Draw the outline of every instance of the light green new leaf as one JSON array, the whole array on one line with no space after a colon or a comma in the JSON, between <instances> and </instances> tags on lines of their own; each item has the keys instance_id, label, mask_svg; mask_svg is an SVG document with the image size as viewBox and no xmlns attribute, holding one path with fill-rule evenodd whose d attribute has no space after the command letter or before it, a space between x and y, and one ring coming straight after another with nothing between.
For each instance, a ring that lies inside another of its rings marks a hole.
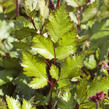
<instances>
[{"instance_id":1,"label":"light green new leaf","mask_svg":"<svg viewBox=\"0 0 109 109\"><path fill-rule=\"evenodd\" d=\"M38 0L25 0L25 5L27 11L28 9L31 13L33 10L37 10L38 6Z\"/></svg>"},{"instance_id":2,"label":"light green new leaf","mask_svg":"<svg viewBox=\"0 0 109 109\"><path fill-rule=\"evenodd\" d=\"M13 97L6 96L6 101L8 105L8 108L11 109L35 109L37 108L31 106L33 105L29 104L31 103L29 102L24 99L23 98L23 103L22 107L19 101L12 98Z\"/></svg>"},{"instance_id":3,"label":"light green new leaf","mask_svg":"<svg viewBox=\"0 0 109 109\"><path fill-rule=\"evenodd\" d=\"M41 16L42 16L42 25L44 22L44 20L48 18L49 14L48 2L47 4L45 0L38 0L38 4Z\"/></svg>"},{"instance_id":4,"label":"light green new leaf","mask_svg":"<svg viewBox=\"0 0 109 109\"><path fill-rule=\"evenodd\" d=\"M77 34L77 30L73 28L72 31L73 32L69 32L63 35L63 36L58 42L59 46L71 46L71 45L75 47L77 43L77 36L76 38Z\"/></svg>"},{"instance_id":5,"label":"light green new leaf","mask_svg":"<svg viewBox=\"0 0 109 109\"><path fill-rule=\"evenodd\" d=\"M55 51L56 53L56 58L59 59L63 59L67 57L72 54L74 54L76 50L77 40L76 35L77 37L77 31L76 33L75 29L73 29L72 32L67 33L63 35L63 36L58 42L58 46Z\"/></svg>"},{"instance_id":6,"label":"light green new leaf","mask_svg":"<svg viewBox=\"0 0 109 109\"><path fill-rule=\"evenodd\" d=\"M71 96L70 89L66 89L68 90L63 91L62 96L61 95L62 100L68 102L70 100Z\"/></svg>"},{"instance_id":7,"label":"light green new leaf","mask_svg":"<svg viewBox=\"0 0 109 109\"><path fill-rule=\"evenodd\" d=\"M42 88L43 87L47 85L47 80L46 67L45 69L46 64L43 62L45 61L43 61L38 58L36 58L36 57L31 55L27 53L23 53L23 58L22 62L23 60L22 65L24 68L24 74L27 76L32 77L36 77L30 82L29 86L33 88L34 89Z\"/></svg>"},{"instance_id":8,"label":"light green new leaf","mask_svg":"<svg viewBox=\"0 0 109 109\"><path fill-rule=\"evenodd\" d=\"M8 38L10 35L10 33L11 31L14 26L15 25L11 22L9 23L5 21L0 20L0 39Z\"/></svg>"},{"instance_id":9,"label":"light green new leaf","mask_svg":"<svg viewBox=\"0 0 109 109\"><path fill-rule=\"evenodd\" d=\"M58 80L59 76L59 68L53 65L50 67L50 74L52 77L53 78L57 80Z\"/></svg>"},{"instance_id":10,"label":"light green new leaf","mask_svg":"<svg viewBox=\"0 0 109 109\"><path fill-rule=\"evenodd\" d=\"M46 64L44 63L45 62L35 56L30 55L32 54L26 53L23 52L22 67L23 65L24 71L23 73L27 76L31 77L35 76L33 77L41 77L46 78L47 77L46 74L46 68L45 70Z\"/></svg>"},{"instance_id":11,"label":"light green new leaf","mask_svg":"<svg viewBox=\"0 0 109 109\"><path fill-rule=\"evenodd\" d=\"M38 89L42 88L47 85L48 82L46 81L48 80L42 77L38 78L32 78L34 79L30 82L29 86L33 89Z\"/></svg>"},{"instance_id":12,"label":"light green new leaf","mask_svg":"<svg viewBox=\"0 0 109 109\"><path fill-rule=\"evenodd\" d=\"M75 49L74 51L75 48L72 46L66 46L62 47L57 47L56 50L56 58L60 60L64 59L70 55L74 53Z\"/></svg>"},{"instance_id":13,"label":"light green new leaf","mask_svg":"<svg viewBox=\"0 0 109 109\"><path fill-rule=\"evenodd\" d=\"M54 57L54 50L52 41L47 38L40 35L36 35L35 37L34 35L33 42L33 48L35 48L38 53L48 59L53 59Z\"/></svg>"},{"instance_id":14,"label":"light green new leaf","mask_svg":"<svg viewBox=\"0 0 109 109\"><path fill-rule=\"evenodd\" d=\"M93 96L96 95L97 91L98 92L104 91L104 93L108 93L109 85L109 78L103 77L105 78L100 79L102 78L95 78L90 85L90 88L89 86L87 97Z\"/></svg>"},{"instance_id":15,"label":"light green new leaf","mask_svg":"<svg viewBox=\"0 0 109 109\"><path fill-rule=\"evenodd\" d=\"M81 23L87 22L87 21L91 19L95 16L96 16L97 12L97 3L95 1L94 3L88 6L88 8L85 8L84 12L82 14L82 18Z\"/></svg>"},{"instance_id":16,"label":"light green new leaf","mask_svg":"<svg viewBox=\"0 0 109 109\"><path fill-rule=\"evenodd\" d=\"M92 69L96 68L97 63L96 62L94 55L90 55L92 56L89 56L89 60L87 57L86 60L85 59L84 64L88 69L92 70Z\"/></svg>"},{"instance_id":17,"label":"light green new leaf","mask_svg":"<svg viewBox=\"0 0 109 109\"><path fill-rule=\"evenodd\" d=\"M29 103L31 102L29 102L24 99L23 98L23 102L22 109L35 109L37 108L32 108L32 105Z\"/></svg>"},{"instance_id":18,"label":"light green new leaf","mask_svg":"<svg viewBox=\"0 0 109 109\"><path fill-rule=\"evenodd\" d=\"M61 99L59 100L57 106L58 104L59 109L74 109L76 105L76 103L73 96L71 96L70 100L66 101L65 101ZM66 94L67 94L67 93L66 92Z\"/></svg>"},{"instance_id":19,"label":"light green new leaf","mask_svg":"<svg viewBox=\"0 0 109 109\"><path fill-rule=\"evenodd\" d=\"M21 109L21 105L19 101L12 98L13 97L6 96L6 99L8 106L9 109Z\"/></svg>"},{"instance_id":20,"label":"light green new leaf","mask_svg":"<svg viewBox=\"0 0 109 109\"><path fill-rule=\"evenodd\" d=\"M80 76L82 65L83 67L83 62L84 56L80 55L81 56L77 56L69 57L67 58L62 65L61 69L62 67L61 71L60 78L69 78L67 77L72 78L78 76Z\"/></svg>"},{"instance_id":21,"label":"light green new leaf","mask_svg":"<svg viewBox=\"0 0 109 109\"><path fill-rule=\"evenodd\" d=\"M57 82L58 86L58 89L65 88L63 89L70 87L71 85L70 81L67 79L61 79Z\"/></svg>"},{"instance_id":22,"label":"light green new leaf","mask_svg":"<svg viewBox=\"0 0 109 109\"><path fill-rule=\"evenodd\" d=\"M55 44L57 42L59 38L62 38L64 34L72 30L73 25L70 21L70 19L67 12L66 11L64 5L62 5L61 7L60 5L60 9L59 7L55 12L55 13L50 14L49 19L49 23L47 25L48 32L51 38L54 42Z\"/></svg>"},{"instance_id":23,"label":"light green new leaf","mask_svg":"<svg viewBox=\"0 0 109 109\"><path fill-rule=\"evenodd\" d=\"M73 7L77 7L82 6L86 4L87 4L87 0L65 0L67 4L68 5Z\"/></svg>"},{"instance_id":24,"label":"light green new leaf","mask_svg":"<svg viewBox=\"0 0 109 109\"><path fill-rule=\"evenodd\" d=\"M74 7L78 7L79 5L77 0L65 0L67 4L68 5Z\"/></svg>"}]
</instances>

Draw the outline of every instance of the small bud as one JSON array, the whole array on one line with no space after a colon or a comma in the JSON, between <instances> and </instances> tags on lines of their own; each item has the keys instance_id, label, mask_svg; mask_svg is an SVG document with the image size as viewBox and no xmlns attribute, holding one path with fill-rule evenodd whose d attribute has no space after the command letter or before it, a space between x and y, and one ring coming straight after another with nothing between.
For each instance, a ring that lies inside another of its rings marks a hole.
<instances>
[{"instance_id":1,"label":"small bud","mask_svg":"<svg viewBox=\"0 0 109 109\"><path fill-rule=\"evenodd\" d=\"M97 95L95 96L90 96L89 99L90 100L97 103L98 102L102 100L103 100L106 95L106 93L105 95L103 91L95 94Z\"/></svg>"}]
</instances>

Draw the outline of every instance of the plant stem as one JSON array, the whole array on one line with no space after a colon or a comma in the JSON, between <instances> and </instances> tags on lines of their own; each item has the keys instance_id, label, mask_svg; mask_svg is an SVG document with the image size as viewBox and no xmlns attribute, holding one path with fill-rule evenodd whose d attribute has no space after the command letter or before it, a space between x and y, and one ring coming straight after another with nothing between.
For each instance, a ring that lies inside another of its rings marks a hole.
<instances>
[{"instance_id":1,"label":"plant stem","mask_svg":"<svg viewBox=\"0 0 109 109\"><path fill-rule=\"evenodd\" d=\"M55 49L55 45L54 47L54 65L56 65L56 56ZM54 45L54 44L53 43L53 45Z\"/></svg>"},{"instance_id":2,"label":"plant stem","mask_svg":"<svg viewBox=\"0 0 109 109\"><path fill-rule=\"evenodd\" d=\"M96 104L96 109L99 109L99 105L97 101Z\"/></svg>"},{"instance_id":3,"label":"plant stem","mask_svg":"<svg viewBox=\"0 0 109 109\"><path fill-rule=\"evenodd\" d=\"M52 81L50 81L50 88L51 94L49 103L48 108L48 109L52 109L52 98L53 90L55 83Z\"/></svg>"},{"instance_id":4,"label":"plant stem","mask_svg":"<svg viewBox=\"0 0 109 109\"><path fill-rule=\"evenodd\" d=\"M79 109L79 105L77 103L74 109Z\"/></svg>"},{"instance_id":5,"label":"plant stem","mask_svg":"<svg viewBox=\"0 0 109 109\"><path fill-rule=\"evenodd\" d=\"M24 8L25 8L25 4L24 4L23 0L21 0L21 3Z\"/></svg>"},{"instance_id":6,"label":"plant stem","mask_svg":"<svg viewBox=\"0 0 109 109\"><path fill-rule=\"evenodd\" d=\"M78 22L77 29L80 31L81 30L80 25L81 11L81 6L79 6L77 12L78 10L77 14Z\"/></svg>"},{"instance_id":7,"label":"plant stem","mask_svg":"<svg viewBox=\"0 0 109 109\"><path fill-rule=\"evenodd\" d=\"M88 3L92 2L90 1L92 0L88 0Z\"/></svg>"},{"instance_id":8,"label":"plant stem","mask_svg":"<svg viewBox=\"0 0 109 109\"><path fill-rule=\"evenodd\" d=\"M16 0L16 17L20 16L19 15L19 0Z\"/></svg>"},{"instance_id":9,"label":"plant stem","mask_svg":"<svg viewBox=\"0 0 109 109\"><path fill-rule=\"evenodd\" d=\"M30 20L35 30L37 30L36 25L35 27L35 23L32 17L28 16L28 17ZM21 0L21 3L24 8L25 8L25 4L24 4L23 0Z\"/></svg>"},{"instance_id":10,"label":"plant stem","mask_svg":"<svg viewBox=\"0 0 109 109\"><path fill-rule=\"evenodd\" d=\"M57 0L57 3L56 8L59 8L60 2L60 0Z\"/></svg>"},{"instance_id":11,"label":"plant stem","mask_svg":"<svg viewBox=\"0 0 109 109\"><path fill-rule=\"evenodd\" d=\"M10 57L10 54L8 48L7 49L6 45L3 40L0 39L2 44L4 47L7 53L7 56Z\"/></svg>"},{"instance_id":12,"label":"plant stem","mask_svg":"<svg viewBox=\"0 0 109 109\"><path fill-rule=\"evenodd\" d=\"M35 30L37 30L36 25L35 27L35 23L32 17L29 17L32 24Z\"/></svg>"}]
</instances>

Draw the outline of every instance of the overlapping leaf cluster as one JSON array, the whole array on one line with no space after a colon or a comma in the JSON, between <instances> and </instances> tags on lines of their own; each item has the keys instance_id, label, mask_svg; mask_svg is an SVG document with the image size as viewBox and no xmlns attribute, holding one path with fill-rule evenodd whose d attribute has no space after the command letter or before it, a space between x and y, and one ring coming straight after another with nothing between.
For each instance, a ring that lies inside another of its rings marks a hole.
<instances>
[{"instance_id":1,"label":"overlapping leaf cluster","mask_svg":"<svg viewBox=\"0 0 109 109\"><path fill-rule=\"evenodd\" d=\"M17 1L9 0L1 0L0 3L0 97L0 109L41 109L82 109L94 109L98 102L97 103L90 100L90 96L94 96L98 93L103 91L106 94L103 101L102 99L99 103L100 109L107 109L109 106L108 92L109 88L109 66L108 39L109 31L108 33L109 9L108 0L97 0L93 1L89 0L60 0L59 8L55 8L56 6L57 0L29 0L19 1L19 11L17 8ZM2 99L6 98L6 102Z\"/></svg>"}]
</instances>

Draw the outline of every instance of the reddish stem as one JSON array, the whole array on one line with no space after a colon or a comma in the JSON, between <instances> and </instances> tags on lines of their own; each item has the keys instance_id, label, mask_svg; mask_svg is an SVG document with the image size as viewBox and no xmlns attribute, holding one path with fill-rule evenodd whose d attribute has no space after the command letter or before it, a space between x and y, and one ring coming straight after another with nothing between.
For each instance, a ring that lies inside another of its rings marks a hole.
<instances>
[{"instance_id":1,"label":"reddish stem","mask_svg":"<svg viewBox=\"0 0 109 109\"><path fill-rule=\"evenodd\" d=\"M32 17L27 16L29 17L32 24L35 30L37 30L37 28L36 28L34 20L33 21Z\"/></svg>"},{"instance_id":2,"label":"reddish stem","mask_svg":"<svg viewBox=\"0 0 109 109\"><path fill-rule=\"evenodd\" d=\"M23 0L21 0L21 3L24 8L25 8L25 4L24 4Z\"/></svg>"},{"instance_id":3,"label":"reddish stem","mask_svg":"<svg viewBox=\"0 0 109 109\"><path fill-rule=\"evenodd\" d=\"M48 60L46 59L44 59L46 64L50 67L51 66Z\"/></svg>"},{"instance_id":4,"label":"reddish stem","mask_svg":"<svg viewBox=\"0 0 109 109\"><path fill-rule=\"evenodd\" d=\"M49 104L48 109L52 109L52 98L53 90L55 83L56 82L50 81L50 88L51 94Z\"/></svg>"},{"instance_id":5,"label":"reddish stem","mask_svg":"<svg viewBox=\"0 0 109 109\"><path fill-rule=\"evenodd\" d=\"M60 2L60 0L57 0L57 3L56 8L59 8Z\"/></svg>"},{"instance_id":6,"label":"reddish stem","mask_svg":"<svg viewBox=\"0 0 109 109\"><path fill-rule=\"evenodd\" d=\"M74 109L79 109L79 105L77 103Z\"/></svg>"},{"instance_id":7,"label":"reddish stem","mask_svg":"<svg viewBox=\"0 0 109 109\"><path fill-rule=\"evenodd\" d=\"M8 48L7 49L6 45L3 40L1 40L2 44L6 50L7 52L8 57L10 57L10 54Z\"/></svg>"},{"instance_id":8,"label":"reddish stem","mask_svg":"<svg viewBox=\"0 0 109 109\"><path fill-rule=\"evenodd\" d=\"M54 65L56 65L56 54L54 57Z\"/></svg>"},{"instance_id":9,"label":"reddish stem","mask_svg":"<svg viewBox=\"0 0 109 109\"><path fill-rule=\"evenodd\" d=\"M20 16L19 15L19 0L16 0L16 17Z\"/></svg>"},{"instance_id":10,"label":"reddish stem","mask_svg":"<svg viewBox=\"0 0 109 109\"><path fill-rule=\"evenodd\" d=\"M81 12L81 6L79 6L77 11L78 11L77 15L78 21L77 29L80 31L81 30L80 25Z\"/></svg>"},{"instance_id":11,"label":"reddish stem","mask_svg":"<svg viewBox=\"0 0 109 109\"><path fill-rule=\"evenodd\" d=\"M37 30L36 26L35 25L34 21L32 17L28 16L35 30ZM25 4L24 4L23 0L21 0L21 3L24 8L25 8Z\"/></svg>"},{"instance_id":12,"label":"reddish stem","mask_svg":"<svg viewBox=\"0 0 109 109\"><path fill-rule=\"evenodd\" d=\"M99 109L99 106L97 101L96 104L96 109Z\"/></svg>"},{"instance_id":13,"label":"reddish stem","mask_svg":"<svg viewBox=\"0 0 109 109\"><path fill-rule=\"evenodd\" d=\"M88 0L87 4L88 3L92 2L90 1L92 0Z\"/></svg>"}]
</instances>

